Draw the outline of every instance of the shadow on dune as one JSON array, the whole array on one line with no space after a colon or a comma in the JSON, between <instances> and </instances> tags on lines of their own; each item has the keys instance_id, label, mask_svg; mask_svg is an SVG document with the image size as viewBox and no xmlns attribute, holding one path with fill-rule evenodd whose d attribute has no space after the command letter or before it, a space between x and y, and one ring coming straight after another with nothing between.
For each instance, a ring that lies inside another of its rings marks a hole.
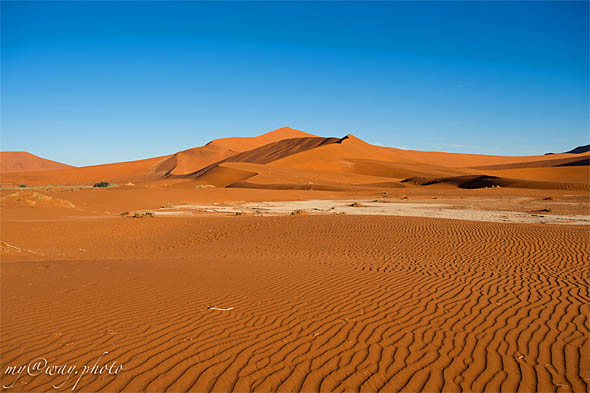
<instances>
[{"instance_id":1,"label":"shadow on dune","mask_svg":"<svg viewBox=\"0 0 590 393\"><path fill-rule=\"evenodd\" d=\"M543 189L578 190L590 190L590 186L585 184L534 181L505 178L495 176L483 175L470 175L466 176L460 176L440 178L436 178L414 177L403 180L402 183L413 184L417 186L446 185L465 189L475 189L501 187L510 188Z\"/></svg>"}]
</instances>

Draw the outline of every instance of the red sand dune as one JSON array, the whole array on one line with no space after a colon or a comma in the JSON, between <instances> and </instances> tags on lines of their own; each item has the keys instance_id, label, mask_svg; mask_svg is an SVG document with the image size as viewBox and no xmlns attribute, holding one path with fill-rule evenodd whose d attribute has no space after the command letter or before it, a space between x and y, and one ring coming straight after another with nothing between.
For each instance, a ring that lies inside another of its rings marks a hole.
<instances>
[{"instance_id":1,"label":"red sand dune","mask_svg":"<svg viewBox=\"0 0 590 393\"><path fill-rule=\"evenodd\" d=\"M526 180L547 181L551 182L572 183L579 183L590 184L590 166L567 166L565 167L555 167L537 168L517 169L495 170L486 170L485 173L490 175L503 177L516 178Z\"/></svg>"},{"instance_id":2,"label":"red sand dune","mask_svg":"<svg viewBox=\"0 0 590 393\"><path fill-rule=\"evenodd\" d=\"M42 158L27 152L17 151L8 151L6 152L0 152L0 173L31 171L41 171L61 169L68 168L72 168L72 166L54 161Z\"/></svg>"},{"instance_id":3,"label":"red sand dune","mask_svg":"<svg viewBox=\"0 0 590 393\"><path fill-rule=\"evenodd\" d=\"M168 158L158 165L158 172L165 171L167 176L178 176L189 175L198 171L212 164L236 155L243 152L255 149L268 144L291 138L302 138L313 137L313 135L287 127L283 127L256 137L239 137L225 138L214 140L203 146L185 150L177 153Z\"/></svg>"},{"instance_id":4,"label":"red sand dune","mask_svg":"<svg viewBox=\"0 0 590 393\"><path fill-rule=\"evenodd\" d=\"M157 172L156 169L161 162L171 156L165 156L135 161L91 166L76 168L70 168L51 171L35 171L20 173L9 173L2 176L2 184L6 185L23 183L29 185L86 185L101 181L106 181L114 183L139 182L143 182L151 180L156 180L165 175L164 171Z\"/></svg>"},{"instance_id":5,"label":"red sand dune","mask_svg":"<svg viewBox=\"0 0 590 393\"><path fill-rule=\"evenodd\" d=\"M160 172L165 172L165 176L180 176L189 174L213 163L234 155L240 152L217 144L213 141L204 146L185 150L177 153L159 163L157 167Z\"/></svg>"},{"instance_id":6,"label":"red sand dune","mask_svg":"<svg viewBox=\"0 0 590 393\"><path fill-rule=\"evenodd\" d=\"M579 183L588 184L587 154L562 154L520 157L511 157L435 152L422 152L371 145L351 135L341 138L323 138L285 127L254 137L217 139L203 146L185 150L172 155L136 161L77 168L70 168L48 172L33 171L24 173L8 173L3 175L2 184L13 185L23 183L32 185L55 184L92 184L99 181L143 183L151 182L155 185L166 179L186 179L191 184L210 184L219 187L270 187L285 189L307 187L311 189L333 189L372 185L374 187L402 187L401 180L412 179L405 186L432 184L442 186L457 187L464 182L455 180L465 176L495 176L502 179L493 181L491 185L501 185L513 187L552 189L578 189ZM258 164L250 167L228 166L228 163ZM489 185L484 181L473 184Z\"/></svg>"},{"instance_id":7,"label":"red sand dune","mask_svg":"<svg viewBox=\"0 0 590 393\"><path fill-rule=\"evenodd\" d=\"M463 168L468 171L473 166L494 165L533 161L552 160L559 158L581 158L577 154L558 154L550 156L495 156L438 152L428 152L407 150L371 145L352 135L347 135L346 139L339 145L324 146L295 156L288 157L272 163L273 166L297 168L320 168L339 171L347 168L351 159L368 159L393 162L407 162L421 163L450 168Z\"/></svg>"},{"instance_id":8,"label":"red sand dune","mask_svg":"<svg viewBox=\"0 0 590 393\"><path fill-rule=\"evenodd\" d=\"M203 168L193 173L185 175L185 177L194 177L199 178L213 168L223 163L230 162L252 163L259 164L266 164L285 157L325 145L335 143L339 143L341 139L335 138L305 137L303 138L286 139L276 142L267 144L263 146L241 153L232 156Z\"/></svg>"},{"instance_id":9,"label":"red sand dune","mask_svg":"<svg viewBox=\"0 0 590 393\"><path fill-rule=\"evenodd\" d=\"M329 392L352 391L580 392L589 390L590 362L588 277L590 273L590 230L575 219L588 214L590 182L568 183L588 173L589 166L551 166L571 163L568 155L550 155L544 165L540 157L499 157L412 151L373 146L351 136L343 140L317 137L294 130L282 129L254 138L230 138L172 155L131 162L44 171L2 173L2 184L87 184L102 180L120 183L131 180L138 184L108 188L42 187L35 189L0 189L1 259L0 319L2 366L20 366L45 356L52 365L92 365L105 350L104 363L125 365L120 375L86 375L74 389L71 379L58 391L100 392L279 391ZM246 201L311 201L309 214L269 216L267 212L240 214L201 212L202 205L243 208ZM432 212L443 209L470 214L452 220L417 217L369 216L361 212L375 202L408 206L421 201ZM0 371L0 385L16 384L6 392L53 392L66 377L44 374L15 377ZM507 217L511 212L537 217L533 223L467 221L490 209ZM317 213L317 198L355 206L360 215ZM180 206L195 208L194 215L166 216ZM552 225L545 215L568 215L561 225ZM508 164L512 169L474 169L469 167ZM160 214L134 216L140 209Z\"/></svg>"},{"instance_id":10,"label":"red sand dune","mask_svg":"<svg viewBox=\"0 0 590 393\"><path fill-rule=\"evenodd\" d=\"M495 165L479 166L473 167L473 169L484 170L501 170L510 169L533 168L555 167L564 166L588 166L588 160L590 157L590 152L585 154L580 154L574 157L561 158L555 159L548 159L536 161L515 162L515 163Z\"/></svg>"},{"instance_id":11,"label":"red sand dune","mask_svg":"<svg viewBox=\"0 0 590 393\"><path fill-rule=\"evenodd\" d=\"M257 175L257 173L237 168L227 167L223 165L216 165L211 167L205 172L198 176L195 180L195 184L202 185L213 185L217 187L226 187L238 182L243 181ZM183 182L178 184L184 186Z\"/></svg>"},{"instance_id":12,"label":"red sand dune","mask_svg":"<svg viewBox=\"0 0 590 393\"><path fill-rule=\"evenodd\" d=\"M254 172L258 175L252 178L249 174L248 187L258 184L273 185L281 189L304 185L312 184L330 187L335 186L367 184L384 184L393 178L399 180L418 175L427 176L438 176L461 175L472 173L471 171L407 161L403 162L385 160L396 158L391 154L396 149L382 149L368 144L350 135L344 138L305 138L289 139L270 144L233 156L195 173L197 180L204 181L203 175L215 167L230 162L256 164L269 164L248 167L247 172ZM210 174L206 178L213 184L220 184ZM375 157L384 159L378 162Z\"/></svg>"},{"instance_id":13,"label":"red sand dune","mask_svg":"<svg viewBox=\"0 0 590 393\"><path fill-rule=\"evenodd\" d=\"M194 172L206 166L237 153L257 148L267 144L290 138L299 138L314 137L313 135L287 127L283 127L256 137L241 137L217 139L204 146L186 150L172 155L127 162L98 165L77 168L71 167L64 170L57 170L50 173L32 171L25 174L8 174L3 176L2 185L16 185L22 183L30 185L65 184L92 184L99 181L106 181L114 183L122 183L131 182L138 183L158 180L170 175L181 175Z\"/></svg>"},{"instance_id":14,"label":"red sand dune","mask_svg":"<svg viewBox=\"0 0 590 393\"><path fill-rule=\"evenodd\" d=\"M333 190L351 190L356 189L360 186L366 187L370 184L378 183L384 181L381 177L316 170L280 168L259 164L243 162L225 162L208 171L203 175L197 178L196 181L201 182L205 182L205 176L209 176L212 171L222 169L226 170L239 171L243 174L243 178L234 177L233 181L225 186L250 188L281 189L281 190L292 189Z\"/></svg>"},{"instance_id":15,"label":"red sand dune","mask_svg":"<svg viewBox=\"0 0 590 393\"><path fill-rule=\"evenodd\" d=\"M285 139L315 137L316 135L311 134L288 127L283 127L255 137L234 137L218 139L214 141L216 143L229 149L242 152L243 151L251 150L264 145Z\"/></svg>"},{"instance_id":16,"label":"red sand dune","mask_svg":"<svg viewBox=\"0 0 590 393\"><path fill-rule=\"evenodd\" d=\"M482 188L503 187L533 189L544 189L590 191L590 185L586 184L557 182L528 180L485 175L468 175L464 176L458 176L442 178L433 178L415 177L407 179L401 182L422 186L441 185L453 185L465 189L475 189Z\"/></svg>"}]
</instances>

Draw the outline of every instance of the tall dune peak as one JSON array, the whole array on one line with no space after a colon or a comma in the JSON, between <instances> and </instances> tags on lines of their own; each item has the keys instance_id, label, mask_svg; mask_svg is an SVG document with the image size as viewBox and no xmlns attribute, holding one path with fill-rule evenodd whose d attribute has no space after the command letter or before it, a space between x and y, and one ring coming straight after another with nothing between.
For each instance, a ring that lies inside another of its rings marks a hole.
<instances>
[{"instance_id":1,"label":"tall dune peak","mask_svg":"<svg viewBox=\"0 0 590 393\"><path fill-rule=\"evenodd\" d=\"M259 136L262 137L266 136L281 137L284 139L302 137L314 137L315 135L299 130L286 126L268 132Z\"/></svg>"},{"instance_id":2,"label":"tall dune peak","mask_svg":"<svg viewBox=\"0 0 590 393\"><path fill-rule=\"evenodd\" d=\"M282 127L257 136L247 137L232 137L216 139L206 145L217 144L230 149L241 152L257 148L266 144L276 142L285 139L316 137L317 136L289 127Z\"/></svg>"},{"instance_id":3,"label":"tall dune peak","mask_svg":"<svg viewBox=\"0 0 590 393\"><path fill-rule=\"evenodd\" d=\"M368 145L368 143L361 139L357 137L352 134L347 134L347 135L342 138L341 137L340 143L353 144L361 144Z\"/></svg>"}]
</instances>

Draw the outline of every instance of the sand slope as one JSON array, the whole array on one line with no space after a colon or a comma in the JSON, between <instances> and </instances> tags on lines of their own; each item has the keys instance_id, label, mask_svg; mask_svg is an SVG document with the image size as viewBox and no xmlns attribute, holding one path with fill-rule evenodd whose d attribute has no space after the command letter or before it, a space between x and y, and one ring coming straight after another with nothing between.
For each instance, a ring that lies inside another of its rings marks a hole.
<instances>
[{"instance_id":1,"label":"sand slope","mask_svg":"<svg viewBox=\"0 0 590 393\"><path fill-rule=\"evenodd\" d=\"M27 152L17 151L6 151L4 152L0 152L0 173L18 172L27 171L42 171L69 168L72 168L72 166L54 161L42 158Z\"/></svg>"},{"instance_id":2,"label":"sand slope","mask_svg":"<svg viewBox=\"0 0 590 393\"><path fill-rule=\"evenodd\" d=\"M164 176L180 176L192 173L215 162L223 160L223 159L234 155L239 152L220 145L213 141L206 145L199 147L186 150L176 153L157 165L158 172L165 172Z\"/></svg>"},{"instance_id":3,"label":"sand slope","mask_svg":"<svg viewBox=\"0 0 590 393\"><path fill-rule=\"evenodd\" d=\"M486 170L498 170L513 169L536 168L568 166L588 166L588 159L590 158L590 154L580 154L580 156L554 159L548 159L535 161L518 162L507 164L480 166L473 167L473 169Z\"/></svg>"},{"instance_id":4,"label":"sand slope","mask_svg":"<svg viewBox=\"0 0 590 393\"><path fill-rule=\"evenodd\" d=\"M224 163L235 162L245 163L264 164L295 154L315 148L319 146L341 142L338 138L303 137L305 138L286 139L276 142L267 144L257 148L234 155L205 167L193 173L188 174L182 177L204 179L204 175Z\"/></svg>"},{"instance_id":5,"label":"sand slope","mask_svg":"<svg viewBox=\"0 0 590 393\"><path fill-rule=\"evenodd\" d=\"M352 186L360 186L367 185L379 182L383 180L381 177L343 173L339 172L315 170L280 168L259 164L239 162L228 162L220 165L221 167L239 169L256 175L247 177L247 184L242 183L245 179L241 179L239 184L234 183L229 186L235 187L256 187L287 190L287 189L344 190L348 190L357 189ZM400 183L399 187L404 187Z\"/></svg>"},{"instance_id":6,"label":"sand slope","mask_svg":"<svg viewBox=\"0 0 590 393\"><path fill-rule=\"evenodd\" d=\"M590 152L590 144L586 144L588 145L582 145L575 148L565 153L571 153L578 154L588 152Z\"/></svg>"},{"instance_id":7,"label":"sand slope","mask_svg":"<svg viewBox=\"0 0 590 393\"><path fill-rule=\"evenodd\" d=\"M275 130L253 137L234 137L217 139L214 142L229 149L242 152L243 151L251 150L264 145L285 139L315 137L316 135L311 134L288 127L282 127Z\"/></svg>"},{"instance_id":8,"label":"sand slope","mask_svg":"<svg viewBox=\"0 0 590 393\"><path fill-rule=\"evenodd\" d=\"M243 152L257 149L262 146L274 143L285 139L314 137L312 135L288 127L284 127L255 137L241 137L225 138L214 140L203 146L189 149L176 153L159 164L157 168L158 172L165 171L165 175L169 177L174 177L186 175L190 175L212 164L219 162ZM260 153L254 152L248 157L254 157Z\"/></svg>"},{"instance_id":9,"label":"sand slope","mask_svg":"<svg viewBox=\"0 0 590 393\"><path fill-rule=\"evenodd\" d=\"M37 170L24 173L8 173L1 179L4 185L17 185L22 183L30 185L65 184L91 184L101 181L106 181L114 183L122 183L131 182L138 183L158 180L167 177L182 176L199 170L209 165L241 152L254 149L267 144L290 138L302 138L315 137L310 134L287 127L285 127L254 137L216 139L204 146L185 150L171 155L134 161L90 166L78 168L69 168L65 170L47 173Z\"/></svg>"},{"instance_id":10,"label":"sand slope","mask_svg":"<svg viewBox=\"0 0 590 393\"><path fill-rule=\"evenodd\" d=\"M165 175L165 169L161 168L157 172L158 164L171 156L165 156L136 161L90 166L78 168L72 168L49 171L35 171L19 173L9 173L2 176L2 184L13 185L23 183L29 185L47 185L49 184L58 185L62 184L91 185L96 182L105 181L115 183L138 182L142 182L159 179Z\"/></svg>"},{"instance_id":11,"label":"sand slope","mask_svg":"<svg viewBox=\"0 0 590 393\"><path fill-rule=\"evenodd\" d=\"M273 163L274 166L297 168L310 168L319 167L326 169L339 171L346 167L345 161L352 159L368 159L393 162L409 162L420 163L451 168L469 168L477 166L494 165L535 161L553 160L563 158L581 158L575 154L561 154L549 156L495 156L438 152L428 152L407 150L371 145L352 135L348 135L339 146L326 146L294 156L288 157Z\"/></svg>"},{"instance_id":12,"label":"sand slope","mask_svg":"<svg viewBox=\"0 0 590 393\"><path fill-rule=\"evenodd\" d=\"M567 166L565 167L533 168L525 169L488 170L484 173L495 176L528 180L555 182L566 183L575 183L590 184L590 166Z\"/></svg>"},{"instance_id":13,"label":"sand slope","mask_svg":"<svg viewBox=\"0 0 590 393\"><path fill-rule=\"evenodd\" d=\"M442 178L435 178L415 177L407 179L401 182L422 186L430 186L434 185L443 186L453 185L465 189L474 189L483 188L502 187L534 189L590 191L590 184L556 182L527 180L494 176L486 175L468 175L466 176L458 176ZM500 172L507 172L505 171L497 171Z\"/></svg>"}]
</instances>

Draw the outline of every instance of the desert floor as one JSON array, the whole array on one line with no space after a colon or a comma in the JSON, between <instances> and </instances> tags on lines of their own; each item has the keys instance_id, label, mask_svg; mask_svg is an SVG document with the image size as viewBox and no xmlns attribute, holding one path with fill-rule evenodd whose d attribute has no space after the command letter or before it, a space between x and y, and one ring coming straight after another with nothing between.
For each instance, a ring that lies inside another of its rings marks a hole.
<instances>
[{"instance_id":1,"label":"desert floor","mask_svg":"<svg viewBox=\"0 0 590 393\"><path fill-rule=\"evenodd\" d=\"M513 189L400 189L387 192L344 192L211 189L186 189L161 185L150 187L120 187L102 190L66 188L26 190L12 197L17 191L2 189L1 248L1 382L8 392L41 391L113 392L118 391L326 391L500 391L587 392L590 385L590 292L590 199L587 192ZM70 374L6 375L6 367L26 365L38 358L46 358L48 366L77 366ZM115 363L111 371L81 373L84 367Z\"/></svg>"}]
</instances>

